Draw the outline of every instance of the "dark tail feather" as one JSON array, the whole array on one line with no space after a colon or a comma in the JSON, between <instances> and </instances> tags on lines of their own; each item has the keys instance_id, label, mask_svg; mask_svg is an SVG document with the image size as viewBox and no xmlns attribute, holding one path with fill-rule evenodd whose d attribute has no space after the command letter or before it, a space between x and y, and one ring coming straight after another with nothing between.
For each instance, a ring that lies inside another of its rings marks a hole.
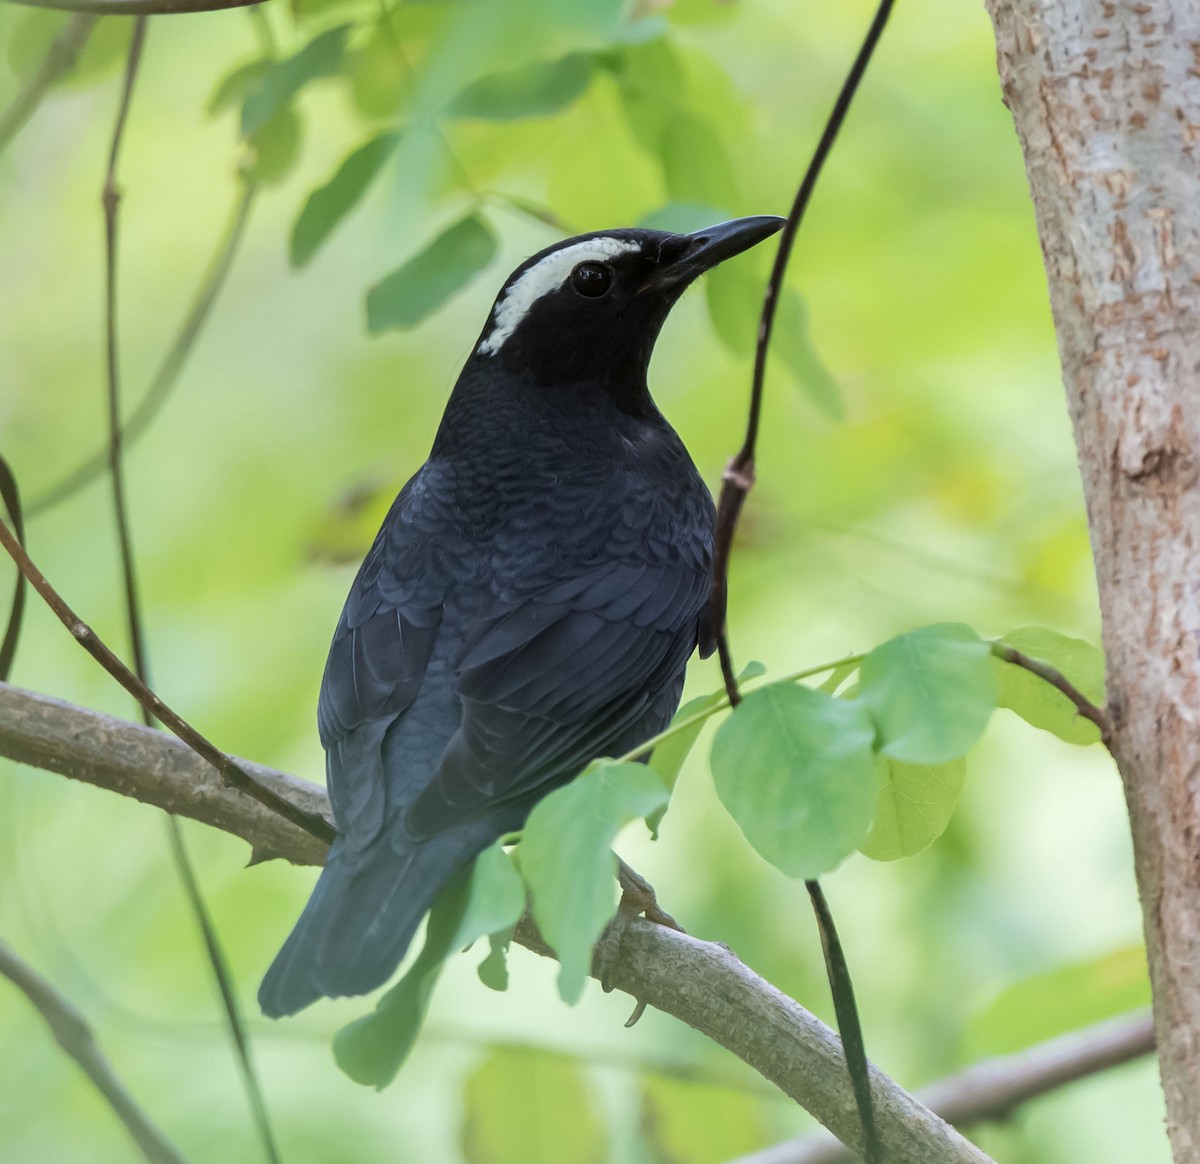
<instances>
[{"instance_id":1,"label":"dark tail feather","mask_svg":"<svg viewBox=\"0 0 1200 1164\"><path fill-rule=\"evenodd\" d=\"M302 915L263 979L257 996L263 1013L272 1018L293 1014L319 998L365 994L386 982L404 957L420 921L441 890L500 833L485 821L474 821L471 828L460 828L410 845L399 852L385 833L364 848L354 848L341 838L334 841L327 864Z\"/></svg>"}]
</instances>

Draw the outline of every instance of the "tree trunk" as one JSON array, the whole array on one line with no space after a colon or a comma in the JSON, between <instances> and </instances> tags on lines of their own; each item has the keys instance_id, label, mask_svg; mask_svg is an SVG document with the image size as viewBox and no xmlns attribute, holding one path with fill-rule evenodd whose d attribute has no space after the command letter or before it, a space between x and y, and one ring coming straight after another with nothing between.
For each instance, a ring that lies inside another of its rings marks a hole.
<instances>
[{"instance_id":1,"label":"tree trunk","mask_svg":"<svg viewBox=\"0 0 1200 1164\"><path fill-rule=\"evenodd\" d=\"M996 30L1000 78L1023 148L1038 223L1086 498L1103 621L1112 740L1129 807L1151 974L1161 1071L1175 1161L1200 1161L1200 730L1200 316L1200 0L985 0Z\"/></svg>"}]
</instances>

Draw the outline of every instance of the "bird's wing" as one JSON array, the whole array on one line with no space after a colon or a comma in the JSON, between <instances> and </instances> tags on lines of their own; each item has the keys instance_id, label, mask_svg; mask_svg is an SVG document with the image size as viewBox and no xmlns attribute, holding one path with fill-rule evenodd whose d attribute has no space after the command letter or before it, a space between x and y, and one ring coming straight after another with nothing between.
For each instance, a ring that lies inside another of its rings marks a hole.
<instances>
[{"instance_id":1,"label":"bird's wing","mask_svg":"<svg viewBox=\"0 0 1200 1164\"><path fill-rule=\"evenodd\" d=\"M357 844L367 844L382 828L386 810L386 777L383 762L383 738L411 704L419 691L440 625L446 586L430 540L411 529L435 518L431 511L444 504L419 473L398 496L353 584L332 640L318 702L318 727L326 751L329 792L340 831Z\"/></svg>"},{"instance_id":2,"label":"bird's wing","mask_svg":"<svg viewBox=\"0 0 1200 1164\"><path fill-rule=\"evenodd\" d=\"M685 663L697 644L698 620L709 593L707 554L675 555L657 562L609 561L511 604L499 603L479 621L465 643L458 672L458 690L463 702L463 723L450 742L435 775L409 812L405 823L412 836L430 835L494 807L528 800L575 774L594 757L632 746L665 724L678 701Z\"/></svg>"}]
</instances>

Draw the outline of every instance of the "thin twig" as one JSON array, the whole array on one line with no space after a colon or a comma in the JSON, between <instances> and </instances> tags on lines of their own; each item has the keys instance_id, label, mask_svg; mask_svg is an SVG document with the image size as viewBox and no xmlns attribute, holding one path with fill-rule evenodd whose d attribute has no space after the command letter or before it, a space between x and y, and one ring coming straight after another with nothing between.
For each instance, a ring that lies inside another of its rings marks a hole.
<instances>
[{"instance_id":1,"label":"thin twig","mask_svg":"<svg viewBox=\"0 0 1200 1164\"><path fill-rule=\"evenodd\" d=\"M1102 742L1108 747L1111 741L1112 725L1106 712L1094 704L1081 692L1058 670L1008 645L1002 641L990 643L992 654L1003 661L1023 668L1038 676L1062 693L1075 707L1079 715L1093 723L1100 732Z\"/></svg>"},{"instance_id":2,"label":"thin twig","mask_svg":"<svg viewBox=\"0 0 1200 1164\"><path fill-rule=\"evenodd\" d=\"M258 188L252 178L242 175L236 204L186 315L175 337L157 369L145 394L121 427L122 444L126 446L145 431L169 396L226 280L243 237ZM31 518L47 511L102 475L108 466L109 449L107 444L27 504L26 513Z\"/></svg>"},{"instance_id":3,"label":"thin twig","mask_svg":"<svg viewBox=\"0 0 1200 1164\"><path fill-rule=\"evenodd\" d=\"M1123 1064L1153 1052L1155 1044L1152 1014L1148 1011L1108 1020L1005 1057L983 1061L918 1091L919 1098L950 1123L959 1128L1006 1118L1022 1105L1069 1084ZM851 1164L857 1158L829 1134L820 1133L781 1143L744 1157L730 1164Z\"/></svg>"},{"instance_id":4,"label":"thin twig","mask_svg":"<svg viewBox=\"0 0 1200 1164\"><path fill-rule=\"evenodd\" d=\"M218 771L227 785L248 795L328 845L336 834L324 817L296 809L292 804L258 782L167 705L151 690L143 684L72 609L48 581L14 536L6 523L0 521L0 542L36 591L80 644L148 713L156 718Z\"/></svg>"},{"instance_id":5,"label":"thin twig","mask_svg":"<svg viewBox=\"0 0 1200 1164\"><path fill-rule=\"evenodd\" d=\"M125 16L187 14L251 6L263 0L12 0L16 3L37 8L65 10L98 15L121 15Z\"/></svg>"},{"instance_id":6,"label":"thin twig","mask_svg":"<svg viewBox=\"0 0 1200 1164\"><path fill-rule=\"evenodd\" d=\"M757 341L746 433L742 447L726 468L718 501L714 543L713 592L709 603L715 627L724 632L730 552L741 509L754 482L756 445L761 416L766 361L780 294L793 243L819 177L890 14L894 0L882 0L845 82L802 180L780 236L774 264L764 296ZM720 643L722 671L733 702L736 680L726 643Z\"/></svg>"},{"instance_id":7,"label":"thin twig","mask_svg":"<svg viewBox=\"0 0 1200 1164\"><path fill-rule=\"evenodd\" d=\"M120 190L117 184L117 163L146 35L148 17L140 16L135 21L102 195L105 229L106 278L105 283L107 364L108 460L128 629L135 674L140 682L149 687L148 653L141 614L124 477L121 419L117 297L117 231ZM218 992L255 1127L269 1164L280 1164L280 1158L237 998L236 988L212 918L203 899L178 818L168 814L165 822L170 853L188 905L198 928ZM154 727L152 716L142 707L145 726Z\"/></svg>"},{"instance_id":8,"label":"thin twig","mask_svg":"<svg viewBox=\"0 0 1200 1164\"><path fill-rule=\"evenodd\" d=\"M142 1111L116 1075L110 1063L100 1050L86 1021L76 1008L45 979L21 960L7 944L0 939L0 973L18 988L41 1014L61 1048L91 1080L151 1164L186 1164L184 1158Z\"/></svg>"},{"instance_id":9,"label":"thin twig","mask_svg":"<svg viewBox=\"0 0 1200 1164\"><path fill-rule=\"evenodd\" d=\"M77 12L51 43L37 69L28 79L9 105L0 114L0 153L4 150L33 114L51 87L72 68L91 35L98 17L87 12Z\"/></svg>"}]
</instances>

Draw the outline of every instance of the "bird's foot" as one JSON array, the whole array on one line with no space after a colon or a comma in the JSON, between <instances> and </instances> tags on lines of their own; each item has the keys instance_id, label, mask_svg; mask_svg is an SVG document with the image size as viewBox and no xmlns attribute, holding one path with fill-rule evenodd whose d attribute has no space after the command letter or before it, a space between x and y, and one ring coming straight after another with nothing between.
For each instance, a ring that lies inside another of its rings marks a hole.
<instances>
[{"instance_id":1,"label":"bird's foot","mask_svg":"<svg viewBox=\"0 0 1200 1164\"><path fill-rule=\"evenodd\" d=\"M620 912L628 916L643 916L650 921L682 933L686 932L669 913L662 909L658 902L654 888L638 873L618 857L618 877L623 892L619 907Z\"/></svg>"}]
</instances>

